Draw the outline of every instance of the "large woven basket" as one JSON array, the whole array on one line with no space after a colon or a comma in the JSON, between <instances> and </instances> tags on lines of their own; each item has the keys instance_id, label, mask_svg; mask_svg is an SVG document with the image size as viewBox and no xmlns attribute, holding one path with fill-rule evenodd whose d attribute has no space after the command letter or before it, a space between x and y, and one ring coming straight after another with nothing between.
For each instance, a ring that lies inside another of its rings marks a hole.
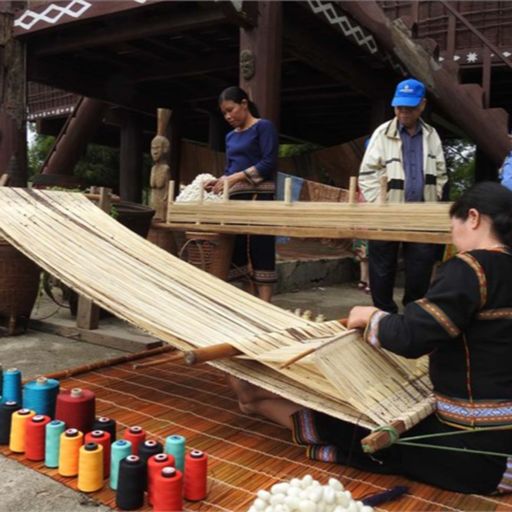
<instances>
[{"instance_id":1,"label":"large woven basket","mask_svg":"<svg viewBox=\"0 0 512 512\"><path fill-rule=\"evenodd\" d=\"M234 235L215 233L185 232L185 242L180 252L182 258L191 264L221 279L226 280L228 276L234 245Z\"/></svg>"},{"instance_id":2,"label":"large woven basket","mask_svg":"<svg viewBox=\"0 0 512 512\"><path fill-rule=\"evenodd\" d=\"M38 294L40 273L39 267L24 255L3 239L0 239L0 324L7 328L10 335L25 331L27 327L31 312Z\"/></svg>"}]
</instances>

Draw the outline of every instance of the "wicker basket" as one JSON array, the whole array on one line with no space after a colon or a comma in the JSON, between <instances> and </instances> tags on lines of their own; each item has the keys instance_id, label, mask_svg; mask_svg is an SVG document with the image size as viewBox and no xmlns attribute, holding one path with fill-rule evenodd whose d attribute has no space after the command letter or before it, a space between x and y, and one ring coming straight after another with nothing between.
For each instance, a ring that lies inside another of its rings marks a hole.
<instances>
[{"instance_id":1,"label":"wicker basket","mask_svg":"<svg viewBox=\"0 0 512 512\"><path fill-rule=\"evenodd\" d=\"M191 264L221 279L226 280L228 276L234 245L234 235L215 233L185 232L185 242L180 252L181 257Z\"/></svg>"},{"instance_id":2,"label":"wicker basket","mask_svg":"<svg viewBox=\"0 0 512 512\"><path fill-rule=\"evenodd\" d=\"M38 294L40 271L38 266L6 241L0 238L0 324L6 327L10 335L26 331L31 312Z\"/></svg>"}]
</instances>

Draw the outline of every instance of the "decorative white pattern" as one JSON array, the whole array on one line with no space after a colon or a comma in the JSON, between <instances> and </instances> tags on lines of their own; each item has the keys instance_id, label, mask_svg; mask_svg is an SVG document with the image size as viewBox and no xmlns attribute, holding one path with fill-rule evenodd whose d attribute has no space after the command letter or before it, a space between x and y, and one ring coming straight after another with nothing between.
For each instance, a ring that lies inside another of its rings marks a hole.
<instances>
[{"instance_id":1,"label":"decorative white pattern","mask_svg":"<svg viewBox=\"0 0 512 512\"><path fill-rule=\"evenodd\" d=\"M456 61L460 60L461 57L458 55L454 55L453 58L454 61Z\"/></svg>"},{"instance_id":2,"label":"decorative white pattern","mask_svg":"<svg viewBox=\"0 0 512 512\"><path fill-rule=\"evenodd\" d=\"M19 18L14 21L14 26L29 30L37 23L41 21L51 24L55 24L64 16L69 16L73 18L78 18L91 7L91 3L84 0L72 0L68 5L62 6L54 4L50 4L45 10L40 13L30 10L26 10Z\"/></svg>"},{"instance_id":3,"label":"decorative white pattern","mask_svg":"<svg viewBox=\"0 0 512 512\"><path fill-rule=\"evenodd\" d=\"M36 113L37 114L30 114L30 112L27 116L28 120L32 120L53 116L59 116L63 114L67 114L73 112L75 107L71 106L69 107L64 107L50 110Z\"/></svg>"},{"instance_id":4,"label":"decorative white pattern","mask_svg":"<svg viewBox=\"0 0 512 512\"><path fill-rule=\"evenodd\" d=\"M331 2L323 2L319 0L308 0L309 6L315 14L322 13L332 25L338 25L344 35L347 37L353 38L359 46L365 46L370 53L374 54L378 52L377 44L372 35L364 31L362 27L358 25L346 15L339 14Z\"/></svg>"},{"instance_id":5,"label":"decorative white pattern","mask_svg":"<svg viewBox=\"0 0 512 512\"><path fill-rule=\"evenodd\" d=\"M478 60L478 54L475 52L469 52L466 56L466 62L469 63L476 63Z\"/></svg>"},{"instance_id":6,"label":"decorative white pattern","mask_svg":"<svg viewBox=\"0 0 512 512\"><path fill-rule=\"evenodd\" d=\"M507 58L511 56L512 54L512 53L508 52L509 51L504 51L502 54L503 56Z\"/></svg>"}]
</instances>

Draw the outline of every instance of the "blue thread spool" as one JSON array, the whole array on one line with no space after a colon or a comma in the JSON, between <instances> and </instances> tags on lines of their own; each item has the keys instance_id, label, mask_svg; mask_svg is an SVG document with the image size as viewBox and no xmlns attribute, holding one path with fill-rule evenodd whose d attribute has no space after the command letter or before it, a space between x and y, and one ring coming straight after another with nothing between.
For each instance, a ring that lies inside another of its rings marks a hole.
<instances>
[{"instance_id":1,"label":"blue thread spool","mask_svg":"<svg viewBox=\"0 0 512 512\"><path fill-rule=\"evenodd\" d=\"M65 430L65 423L61 420L53 420L46 425L45 438L45 458L44 463L46 467L53 468L57 468L59 463L60 445L60 436Z\"/></svg>"},{"instance_id":2,"label":"blue thread spool","mask_svg":"<svg viewBox=\"0 0 512 512\"><path fill-rule=\"evenodd\" d=\"M179 471L183 472L184 468L185 448L186 438L180 435L171 435L166 438L165 445L165 453L173 455L175 459L175 466Z\"/></svg>"},{"instance_id":3,"label":"blue thread spool","mask_svg":"<svg viewBox=\"0 0 512 512\"><path fill-rule=\"evenodd\" d=\"M110 485L111 489L116 490L118 486L119 472L120 462L125 458L131 454L131 442L123 439L114 442L111 446L111 457L110 480Z\"/></svg>"},{"instance_id":4,"label":"blue thread spool","mask_svg":"<svg viewBox=\"0 0 512 512\"><path fill-rule=\"evenodd\" d=\"M55 416L55 408L57 395L59 391L59 381L52 379L48 379L45 377L38 377L36 380L27 382L23 389L23 407L36 411L36 414L46 415L52 418Z\"/></svg>"},{"instance_id":5,"label":"blue thread spool","mask_svg":"<svg viewBox=\"0 0 512 512\"><path fill-rule=\"evenodd\" d=\"M16 402L21 405L22 401L22 394L21 375L21 371L16 368L11 368L6 370L3 374L3 389L2 402L12 401Z\"/></svg>"},{"instance_id":6,"label":"blue thread spool","mask_svg":"<svg viewBox=\"0 0 512 512\"><path fill-rule=\"evenodd\" d=\"M1 364L0 365L0 402L2 397L3 391L3 368Z\"/></svg>"}]
</instances>

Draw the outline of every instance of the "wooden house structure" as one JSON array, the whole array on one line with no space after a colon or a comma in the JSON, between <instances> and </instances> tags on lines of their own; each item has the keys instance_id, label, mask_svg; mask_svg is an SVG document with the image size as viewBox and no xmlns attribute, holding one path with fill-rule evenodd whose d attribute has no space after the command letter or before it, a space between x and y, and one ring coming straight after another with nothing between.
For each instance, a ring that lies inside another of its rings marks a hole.
<instances>
[{"instance_id":1,"label":"wooden house structure","mask_svg":"<svg viewBox=\"0 0 512 512\"><path fill-rule=\"evenodd\" d=\"M332 146L363 137L392 114L388 102L397 81L412 74L426 83L431 106L427 115L445 136L467 136L479 146L479 158L489 163L487 172L478 177L491 176L509 149L508 120L512 100L508 95L512 79L512 36L506 27L512 16L512 6L508 2L382 1L347 2L314 0L278 2L133 0L117 1L67 0L58 2L17 2L2 2L3 43L3 100L0 115L0 166L15 175L14 183L24 183L23 137L26 109L24 92L28 86L28 118L37 121L42 132L60 135L42 170L42 182L66 182L85 144L93 138L121 147L120 195L128 200L140 200L142 153L154 131L157 107L173 109L170 126L172 178L179 181L181 140L196 141L214 150L222 150L226 126L219 115L216 100L221 89L237 83L249 91L263 115L278 124L281 140Z\"/></svg>"}]
</instances>

